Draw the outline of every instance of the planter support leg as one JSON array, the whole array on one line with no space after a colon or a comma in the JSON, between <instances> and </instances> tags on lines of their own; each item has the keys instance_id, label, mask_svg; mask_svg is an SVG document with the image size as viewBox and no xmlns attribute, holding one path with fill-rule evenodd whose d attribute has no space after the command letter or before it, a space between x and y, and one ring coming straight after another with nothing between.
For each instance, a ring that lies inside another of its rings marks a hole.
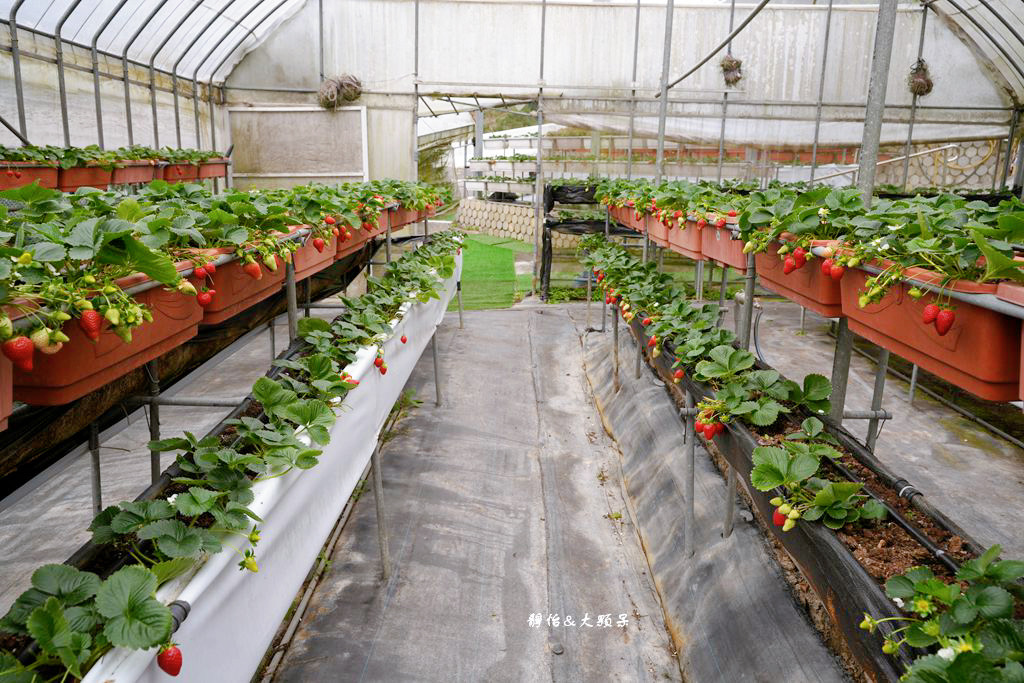
<instances>
[{"instance_id":1,"label":"planter support leg","mask_svg":"<svg viewBox=\"0 0 1024 683\"><path fill-rule=\"evenodd\" d=\"M155 359L146 363L145 370L148 378L150 399L149 404L150 419L149 424L151 440L156 441L160 440L160 417L159 396L160 392L158 366L158 361ZM160 457L160 452L150 450L151 483L156 483L161 474Z\"/></svg>"},{"instance_id":2,"label":"planter support leg","mask_svg":"<svg viewBox=\"0 0 1024 683\"><path fill-rule=\"evenodd\" d=\"M685 501L684 506L684 551L688 557L692 557L695 551L694 544L695 510L694 496L695 456L695 448L697 440L693 432L695 419L693 415L694 402L692 394L688 390L685 394L685 405L687 412L685 419L685 432L687 436L686 447L684 490Z\"/></svg>"},{"instance_id":3,"label":"planter support leg","mask_svg":"<svg viewBox=\"0 0 1024 683\"><path fill-rule=\"evenodd\" d=\"M592 294L592 270L588 266L587 273L587 287L586 296L587 298L586 307L585 330L588 330L590 325L590 314Z\"/></svg>"},{"instance_id":4,"label":"planter support leg","mask_svg":"<svg viewBox=\"0 0 1024 683\"><path fill-rule=\"evenodd\" d=\"M919 366L915 363L912 367L912 371L910 381L910 385L908 395L908 402L913 405L918 377Z\"/></svg>"},{"instance_id":5,"label":"planter support leg","mask_svg":"<svg viewBox=\"0 0 1024 683\"><path fill-rule=\"evenodd\" d=\"M437 346L437 331L436 328L431 339L431 346L436 394L436 406L440 407L442 402L442 390L441 386L439 364Z\"/></svg>"},{"instance_id":6,"label":"planter support leg","mask_svg":"<svg viewBox=\"0 0 1024 683\"><path fill-rule=\"evenodd\" d=\"M737 487L736 471L734 467L730 465L727 478L727 488L725 501L724 522L722 534L723 538L729 538L733 530L734 522L735 502Z\"/></svg>"},{"instance_id":7,"label":"planter support leg","mask_svg":"<svg viewBox=\"0 0 1024 683\"><path fill-rule=\"evenodd\" d=\"M297 336L297 321L298 317L294 263L292 261L286 265L286 290L289 342L294 341Z\"/></svg>"},{"instance_id":8,"label":"planter support leg","mask_svg":"<svg viewBox=\"0 0 1024 683\"><path fill-rule=\"evenodd\" d=\"M383 490L379 442L372 452L372 476L377 522L377 528L379 548L383 577L385 581L390 577L390 562L383 497Z\"/></svg>"},{"instance_id":9,"label":"planter support leg","mask_svg":"<svg viewBox=\"0 0 1024 683\"><path fill-rule=\"evenodd\" d=\"M463 329L463 307L462 294L461 279L456 284L456 294L458 310L459 320L459 329Z\"/></svg>"},{"instance_id":10,"label":"planter support leg","mask_svg":"<svg viewBox=\"0 0 1024 683\"><path fill-rule=\"evenodd\" d=\"M744 295L742 312L738 334L740 341L740 347L744 349L749 349L751 338L751 330L753 317L755 281L756 275L754 254L752 253L747 255L747 269L744 280Z\"/></svg>"},{"instance_id":11,"label":"planter support leg","mask_svg":"<svg viewBox=\"0 0 1024 683\"><path fill-rule=\"evenodd\" d=\"M267 323L269 335L271 360L276 359L276 342L274 325L275 323L273 316Z\"/></svg>"},{"instance_id":12,"label":"planter support leg","mask_svg":"<svg viewBox=\"0 0 1024 683\"><path fill-rule=\"evenodd\" d=\"M703 299L704 289L704 260L696 261L695 278L694 277L695 292L695 300L700 301Z\"/></svg>"},{"instance_id":13,"label":"planter support leg","mask_svg":"<svg viewBox=\"0 0 1024 683\"><path fill-rule=\"evenodd\" d=\"M844 411L853 339L848 326L848 319L844 317L838 320L836 335L836 347L834 358L831 381L832 387L831 410L830 416L836 423L841 425Z\"/></svg>"},{"instance_id":14,"label":"planter support leg","mask_svg":"<svg viewBox=\"0 0 1024 683\"><path fill-rule=\"evenodd\" d=\"M620 389L619 374L619 332L618 317L614 311L609 313L612 318L613 344L613 386L616 393Z\"/></svg>"},{"instance_id":15,"label":"planter support leg","mask_svg":"<svg viewBox=\"0 0 1024 683\"><path fill-rule=\"evenodd\" d=\"M90 423L89 442L89 447L91 458L91 478L92 506L94 514L99 514L102 510L101 470L100 457L99 428L96 422Z\"/></svg>"},{"instance_id":16,"label":"planter support leg","mask_svg":"<svg viewBox=\"0 0 1024 683\"><path fill-rule=\"evenodd\" d=\"M385 251L386 261L389 265L392 259L391 254L392 223L391 219L392 215L390 208L387 212L387 225L386 232Z\"/></svg>"},{"instance_id":17,"label":"planter support leg","mask_svg":"<svg viewBox=\"0 0 1024 683\"><path fill-rule=\"evenodd\" d=\"M879 411L881 407L890 353L887 349L881 349L878 359L874 384L871 406L871 411ZM869 451L874 451L879 430L879 418L870 418L868 425L868 432L865 445Z\"/></svg>"},{"instance_id":18,"label":"planter support leg","mask_svg":"<svg viewBox=\"0 0 1024 683\"><path fill-rule=\"evenodd\" d=\"M723 264L719 296L719 305L720 309L724 309L727 295L729 266Z\"/></svg>"}]
</instances>

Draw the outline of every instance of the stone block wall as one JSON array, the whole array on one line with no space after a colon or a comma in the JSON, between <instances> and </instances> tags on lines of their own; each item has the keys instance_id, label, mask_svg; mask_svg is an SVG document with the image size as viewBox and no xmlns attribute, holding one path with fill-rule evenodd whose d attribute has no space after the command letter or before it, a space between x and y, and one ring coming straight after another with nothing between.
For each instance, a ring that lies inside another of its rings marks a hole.
<instances>
[{"instance_id":1,"label":"stone block wall","mask_svg":"<svg viewBox=\"0 0 1024 683\"><path fill-rule=\"evenodd\" d=\"M476 229L483 233L509 239L516 239L533 244L535 237L536 218L533 206L466 198L461 201L458 208L456 221L463 229ZM578 245L579 237L554 233L552 237L554 249L573 249Z\"/></svg>"}]
</instances>

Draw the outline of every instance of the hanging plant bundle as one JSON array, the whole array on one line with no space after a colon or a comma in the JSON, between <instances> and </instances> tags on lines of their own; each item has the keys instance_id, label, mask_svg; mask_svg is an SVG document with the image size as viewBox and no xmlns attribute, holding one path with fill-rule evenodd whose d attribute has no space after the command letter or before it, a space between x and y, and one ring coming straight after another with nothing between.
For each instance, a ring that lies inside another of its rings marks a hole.
<instances>
[{"instance_id":1,"label":"hanging plant bundle","mask_svg":"<svg viewBox=\"0 0 1024 683\"><path fill-rule=\"evenodd\" d=\"M919 97L928 95L933 90L933 82L929 72L928 66L924 59L919 59L912 67L908 79L908 87L912 94Z\"/></svg>"},{"instance_id":2,"label":"hanging plant bundle","mask_svg":"<svg viewBox=\"0 0 1024 683\"><path fill-rule=\"evenodd\" d=\"M319 104L326 109L333 109L345 103L357 100L361 94L361 81L356 77L349 74L344 74L338 77L325 79L320 88L318 95Z\"/></svg>"},{"instance_id":3,"label":"hanging plant bundle","mask_svg":"<svg viewBox=\"0 0 1024 683\"><path fill-rule=\"evenodd\" d=\"M724 57L720 63L726 85L733 88L743 77L742 70L742 61L729 54Z\"/></svg>"}]
</instances>

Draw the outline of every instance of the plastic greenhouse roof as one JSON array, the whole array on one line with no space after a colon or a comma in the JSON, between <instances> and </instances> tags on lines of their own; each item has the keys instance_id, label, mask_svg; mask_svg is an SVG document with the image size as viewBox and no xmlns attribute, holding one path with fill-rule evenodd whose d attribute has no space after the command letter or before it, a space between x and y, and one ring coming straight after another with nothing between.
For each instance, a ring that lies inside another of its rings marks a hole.
<instances>
[{"instance_id":1,"label":"plastic greenhouse roof","mask_svg":"<svg viewBox=\"0 0 1024 683\"><path fill-rule=\"evenodd\" d=\"M201 81L222 81L246 53L261 43L279 24L297 11L306 0L0 0L0 16L9 22L13 15L18 27L54 37L58 31L63 40L88 48L95 42L99 51L120 57L126 53L130 60L191 79L195 76Z\"/></svg>"},{"instance_id":2,"label":"plastic greenhouse roof","mask_svg":"<svg viewBox=\"0 0 1024 683\"><path fill-rule=\"evenodd\" d=\"M967 42L972 42L989 64L1001 86L1015 95L1014 100L1019 104L1024 98L1024 8L1020 0L933 0L931 7L935 13L955 24L961 31Z\"/></svg>"}]
</instances>

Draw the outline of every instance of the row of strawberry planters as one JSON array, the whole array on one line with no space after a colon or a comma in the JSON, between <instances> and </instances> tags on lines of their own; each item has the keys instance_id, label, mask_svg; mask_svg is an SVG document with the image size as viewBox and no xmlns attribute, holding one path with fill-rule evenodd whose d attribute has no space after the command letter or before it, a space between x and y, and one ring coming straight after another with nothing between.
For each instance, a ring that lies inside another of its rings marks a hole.
<instances>
[{"instance_id":1,"label":"row of strawberry planters","mask_svg":"<svg viewBox=\"0 0 1024 683\"><path fill-rule=\"evenodd\" d=\"M202 440L190 434L149 444L162 451L181 451L175 462L137 500L108 507L92 523L93 539L62 565L46 565L32 576L33 589L23 594L0 623L8 652L0 652L0 672L16 675L30 668L49 677L63 674L87 681L159 681L180 673L190 680L204 680L213 672L227 680L246 680L253 675L350 494L358 484L385 420L454 294L461 269L460 236L444 232L394 264L365 297L349 300L350 309L332 323L318 318L302 319L298 339L253 386L252 394ZM34 625L44 613L61 632L60 640ZM130 610L112 603L133 600ZM81 642L64 647L65 639Z\"/></svg>"},{"instance_id":2,"label":"row of strawberry planters","mask_svg":"<svg viewBox=\"0 0 1024 683\"><path fill-rule=\"evenodd\" d=\"M732 333L716 328L717 305L690 306L669 280L640 266L638 261L620 249L589 239L587 262L594 268L608 303L617 307L641 346L648 350L648 359L682 406L681 388L699 400L696 428L737 471L764 525L790 556L819 597L857 666L872 680L896 680L904 668L911 672L906 680L961 680L954 677L917 678L917 669L1016 670L1015 656L998 644L1004 629L1013 638L1024 634L1024 621L1011 619L1024 594L1017 582L1024 573L1024 562L995 562L999 547L984 553L952 522L926 502L909 483L886 470L853 436L826 418L830 388L827 378L810 375L801 386L786 381L746 351L735 348ZM925 566L890 569L893 548ZM982 618L968 606L991 599L993 609ZM919 649L943 646L935 656Z\"/></svg>"},{"instance_id":3,"label":"row of strawberry planters","mask_svg":"<svg viewBox=\"0 0 1024 683\"><path fill-rule=\"evenodd\" d=\"M83 187L105 189L111 186L148 183L154 180L165 180L169 182L194 181L226 177L230 161L226 158L216 158L196 164L160 162L152 160L118 160L112 168L92 163L86 165L65 168L28 161L0 161L0 190L14 189L37 182L41 187L71 192Z\"/></svg>"},{"instance_id":4,"label":"row of strawberry planters","mask_svg":"<svg viewBox=\"0 0 1024 683\"><path fill-rule=\"evenodd\" d=\"M863 264L839 240L805 240L784 231L755 254L756 270L763 286L828 318L848 317L850 330L957 386L987 400L1004 401L1024 399L1024 373L1021 314L1016 316L962 299L953 303L948 293L987 294L1013 305L1024 306L1024 287L1016 280L981 282L946 277L934 270L918 267L896 268L892 260L872 259ZM608 208L616 220L649 237L654 242L692 259L712 261L745 273L747 264L746 243L740 236L736 211L720 214L713 213L672 216L663 221L653 215L638 213L629 206ZM864 297L873 290L878 273L888 274L899 270L899 281L889 283L881 297ZM965 356L974 359L970 364L962 363ZM821 259L805 267L816 255ZM929 285L939 291L927 291Z\"/></svg>"},{"instance_id":5,"label":"row of strawberry planters","mask_svg":"<svg viewBox=\"0 0 1024 683\"><path fill-rule=\"evenodd\" d=\"M69 320L59 330L66 340L58 345L44 345L42 354L28 348L12 359L7 351L0 359L0 418L4 427L15 400L34 405L63 405L80 398L193 338L201 325L217 325L274 295L285 285L284 258L293 261L296 281L304 280L360 250L390 227L396 229L433 215L434 208L418 210L393 205L380 213L375 223L348 227L330 216L324 220L330 221L326 239L314 233L313 225L297 225L276 239L283 243L292 243L294 251L280 249L280 253L263 257L261 263L258 254L230 247L193 250L194 259L176 261L175 268L181 278L194 282L196 296L162 287L146 275L137 274L118 279L114 284L130 294L135 303L153 319L135 328L127 339L116 332L111 322L94 313L92 326ZM28 322L32 312L23 305L11 305L5 311L15 327Z\"/></svg>"}]
</instances>

